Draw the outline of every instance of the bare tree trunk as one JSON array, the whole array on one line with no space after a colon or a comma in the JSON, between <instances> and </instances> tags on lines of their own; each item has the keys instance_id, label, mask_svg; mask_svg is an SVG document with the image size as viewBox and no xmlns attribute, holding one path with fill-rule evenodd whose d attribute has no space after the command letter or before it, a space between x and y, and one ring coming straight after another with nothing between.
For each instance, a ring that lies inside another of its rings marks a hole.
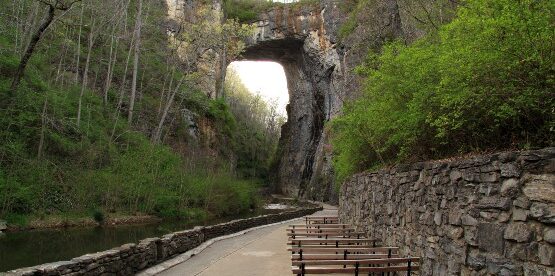
<instances>
[{"instance_id":1,"label":"bare tree trunk","mask_svg":"<svg viewBox=\"0 0 555 276\"><path fill-rule=\"evenodd\" d=\"M63 51L58 64L56 72L56 76L54 80L54 83L57 84L61 75L62 65L63 67L63 61L67 52L67 47L63 46Z\"/></svg>"},{"instance_id":2,"label":"bare tree trunk","mask_svg":"<svg viewBox=\"0 0 555 276\"><path fill-rule=\"evenodd\" d=\"M21 41L22 43L22 35L20 35L20 20L21 22L20 15L23 15L22 14L24 2L22 1L13 0L12 7L12 11L15 22L15 33L14 50L14 54L18 54L19 50L19 45Z\"/></svg>"},{"instance_id":3,"label":"bare tree trunk","mask_svg":"<svg viewBox=\"0 0 555 276\"><path fill-rule=\"evenodd\" d=\"M24 54L25 46L29 44L30 41L33 34L33 31L37 23L37 20L39 16L39 12L41 4L37 2L33 2L33 5L28 7L28 9L34 8L27 16L27 17L21 24L22 31L22 35L20 40L20 44L21 48L18 53L21 58ZM23 10L22 13L23 15Z\"/></svg>"},{"instance_id":4,"label":"bare tree trunk","mask_svg":"<svg viewBox=\"0 0 555 276\"><path fill-rule=\"evenodd\" d=\"M110 88L111 84L112 70L113 62L115 62L115 57L113 56L114 40L114 31L112 34L110 45L110 52L109 56L108 65L106 76L106 80L105 82L103 96L103 100L104 104L107 104L108 100L108 92ZM117 53L117 48L116 50L116 55Z\"/></svg>"},{"instance_id":5,"label":"bare tree trunk","mask_svg":"<svg viewBox=\"0 0 555 276\"><path fill-rule=\"evenodd\" d=\"M134 34L133 37L131 39L130 46L127 57L126 62L125 68L124 70L122 83L120 89L120 93L117 106L117 110L119 113L119 110L121 107L123 103L123 99L125 90L125 85L127 81L127 75L129 62L134 45Z\"/></svg>"},{"instance_id":6,"label":"bare tree trunk","mask_svg":"<svg viewBox=\"0 0 555 276\"><path fill-rule=\"evenodd\" d=\"M129 61L131 56L131 52L132 52L135 35L135 33L134 32L130 42L130 46L127 57L126 62L125 68L124 70L122 83L120 89L120 93L116 109L116 111L114 114L114 123L109 142L113 141L117 125L117 123L119 119L119 114L123 101L124 94L126 81L127 81L127 76Z\"/></svg>"},{"instance_id":7,"label":"bare tree trunk","mask_svg":"<svg viewBox=\"0 0 555 276\"><path fill-rule=\"evenodd\" d=\"M88 74L89 68L92 49L92 48L94 41L94 26L95 24L94 19L93 21L89 35L88 40L88 49L85 67L83 75L83 79L78 103L77 122L77 127L81 126L80 125L81 116L82 108L82 100L88 81Z\"/></svg>"},{"instance_id":8,"label":"bare tree trunk","mask_svg":"<svg viewBox=\"0 0 555 276\"><path fill-rule=\"evenodd\" d=\"M164 77L164 81L162 87L162 91L160 96L160 100L157 112L157 117L161 116L162 108L162 104L165 96L166 84L168 80L168 77L169 73L166 73ZM171 89L171 87L172 83L170 79L170 84L169 89ZM167 66L167 71L169 71L169 66ZM173 77L173 70L172 72L172 79Z\"/></svg>"},{"instance_id":9,"label":"bare tree trunk","mask_svg":"<svg viewBox=\"0 0 555 276\"><path fill-rule=\"evenodd\" d=\"M110 47L110 54L106 79L104 90L104 104L107 104L108 100L108 93L112 83L113 73L115 65L117 61L117 55L118 51L119 41L115 39L115 34L120 25L120 23L126 12L129 2L128 0L120 10L121 14L117 20L119 21L114 25L112 32ZM114 47L115 49L113 56L112 54ZM114 45L114 40L115 40L115 46Z\"/></svg>"},{"instance_id":10,"label":"bare tree trunk","mask_svg":"<svg viewBox=\"0 0 555 276\"><path fill-rule=\"evenodd\" d=\"M134 64L132 84L131 91L130 101L129 105L128 122L130 124L132 123L134 108L136 93L137 83L138 67L140 50L141 32L142 18L141 20L142 12L142 5L143 1L139 0L139 6L136 21L135 31L136 33L136 37L134 53Z\"/></svg>"},{"instance_id":11,"label":"bare tree trunk","mask_svg":"<svg viewBox=\"0 0 555 276\"><path fill-rule=\"evenodd\" d=\"M158 125L155 130L152 138L152 142L157 143L159 143L163 126L165 122L168 112L172 105L176 95L179 90L185 79L184 75L180 80L176 87L171 94L166 104Z\"/></svg>"},{"instance_id":12,"label":"bare tree trunk","mask_svg":"<svg viewBox=\"0 0 555 276\"><path fill-rule=\"evenodd\" d=\"M221 76L219 90L219 95L215 95L215 98L221 97L221 98L225 99L225 84L227 62L227 49L225 44L225 42L222 50L222 54L220 68L220 74Z\"/></svg>"},{"instance_id":13,"label":"bare tree trunk","mask_svg":"<svg viewBox=\"0 0 555 276\"><path fill-rule=\"evenodd\" d=\"M81 43L82 27L83 23L84 7L86 5L82 4L79 27L78 40L76 61L75 72L75 78L74 83L77 84L79 80L80 57L81 51Z\"/></svg>"},{"instance_id":14,"label":"bare tree trunk","mask_svg":"<svg viewBox=\"0 0 555 276\"><path fill-rule=\"evenodd\" d=\"M40 137L39 144L38 148L37 159L41 159L44 145L45 132L46 128L46 118L47 104L48 98L46 97L44 102L43 107L41 118L41 124L42 122Z\"/></svg>"},{"instance_id":15,"label":"bare tree trunk","mask_svg":"<svg viewBox=\"0 0 555 276\"><path fill-rule=\"evenodd\" d=\"M11 93L15 93L24 74L25 69L37 45L46 29L48 28L54 19L55 11L55 7L49 4L48 9L48 13L45 19L33 36L20 62L17 70L14 76L11 86Z\"/></svg>"}]
</instances>

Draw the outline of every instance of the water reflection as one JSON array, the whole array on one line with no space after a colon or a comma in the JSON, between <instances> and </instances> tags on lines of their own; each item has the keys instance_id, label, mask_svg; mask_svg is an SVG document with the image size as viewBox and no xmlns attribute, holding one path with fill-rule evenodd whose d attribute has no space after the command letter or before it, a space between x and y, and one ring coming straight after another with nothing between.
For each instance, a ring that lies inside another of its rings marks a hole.
<instances>
[{"instance_id":1,"label":"water reflection","mask_svg":"<svg viewBox=\"0 0 555 276\"><path fill-rule=\"evenodd\" d=\"M109 249L128 243L135 243L142 239L150 237L159 237L168 233L192 228L196 225L209 225L240 218L278 212L283 210L261 210L233 218L208 220L203 223L182 221L168 221L156 224L142 225L134 225L86 228L54 229L10 233L0 236L0 271L6 271L22 267L34 266L39 264L64 260L69 260L75 257Z\"/></svg>"}]
</instances>

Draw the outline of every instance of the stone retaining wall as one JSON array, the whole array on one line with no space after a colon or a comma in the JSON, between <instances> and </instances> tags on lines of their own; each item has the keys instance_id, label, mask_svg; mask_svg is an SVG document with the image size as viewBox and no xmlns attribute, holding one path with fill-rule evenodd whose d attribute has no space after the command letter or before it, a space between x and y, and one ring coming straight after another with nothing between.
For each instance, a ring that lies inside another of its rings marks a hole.
<instances>
[{"instance_id":1,"label":"stone retaining wall","mask_svg":"<svg viewBox=\"0 0 555 276\"><path fill-rule=\"evenodd\" d=\"M138 272L180 254L195 248L204 242L213 238L234 233L254 227L283 221L311 214L322 209L320 206L316 208L307 208L250 218L236 220L211 226L201 227L195 227L194 229L177 232L165 235L159 238L150 238L142 240L137 244L126 244L116 248L98 253L90 254L75 258L70 261L63 261L10 271L6 275L133 275Z\"/></svg>"},{"instance_id":2,"label":"stone retaining wall","mask_svg":"<svg viewBox=\"0 0 555 276\"><path fill-rule=\"evenodd\" d=\"M342 222L352 224L369 235L383 240L384 245L399 246L403 254L422 257L422 275L555 275L555 147L540 150L502 153L479 156L461 160L430 162L402 165L376 172L359 174L346 181L341 188L339 213Z\"/></svg>"}]
</instances>

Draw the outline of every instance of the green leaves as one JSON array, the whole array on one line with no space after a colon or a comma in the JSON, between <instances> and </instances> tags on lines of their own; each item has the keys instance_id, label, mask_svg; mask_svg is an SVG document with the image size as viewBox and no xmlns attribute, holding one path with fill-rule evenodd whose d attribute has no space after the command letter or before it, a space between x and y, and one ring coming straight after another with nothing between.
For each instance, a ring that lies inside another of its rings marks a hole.
<instances>
[{"instance_id":1,"label":"green leaves","mask_svg":"<svg viewBox=\"0 0 555 276\"><path fill-rule=\"evenodd\" d=\"M366 77L363 97L345 107L345 114L333 122L333 143L336 154L334 162L340 179L360 170L395 162L403 162L448 156L462 152L529 146L538 147L553 145L555 134L548 126L552 126L554 121L555 95L553 88L554 40L552 13L555 4L551 1L470 0L458 9L458 16L450 23L441 27L438 33L432 33L408 46L400 42L393 42L384 47L381 55L369 54L366 64L356 70Z\"/></svg>"}]
</instances>

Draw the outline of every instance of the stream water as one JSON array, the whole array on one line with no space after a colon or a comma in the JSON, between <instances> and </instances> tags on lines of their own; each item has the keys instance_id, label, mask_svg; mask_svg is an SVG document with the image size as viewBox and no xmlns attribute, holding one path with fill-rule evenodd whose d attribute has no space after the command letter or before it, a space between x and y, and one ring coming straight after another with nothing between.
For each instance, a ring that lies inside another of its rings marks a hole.
<instances>
[{"instance_id":1,"label":"stream water","mask_svg":"<svg viewBox=\"0 0 555 276\"><path fill-rule=\"evenodd\" d=\"M210 225L241 218L251 217L266 214L280 212L284 210L271 210L261 209L243 215L221 219L208 220L203 223L182 221L164 221L156 224L138 225L126 225L105 227L56 229L38 230L0 234L0 272L52 262L67 260L86 254L107 250L128 243L135 243L144 238L157 237L173 232L192 228L198 225Z\"/></svg>"}]
</instances>

